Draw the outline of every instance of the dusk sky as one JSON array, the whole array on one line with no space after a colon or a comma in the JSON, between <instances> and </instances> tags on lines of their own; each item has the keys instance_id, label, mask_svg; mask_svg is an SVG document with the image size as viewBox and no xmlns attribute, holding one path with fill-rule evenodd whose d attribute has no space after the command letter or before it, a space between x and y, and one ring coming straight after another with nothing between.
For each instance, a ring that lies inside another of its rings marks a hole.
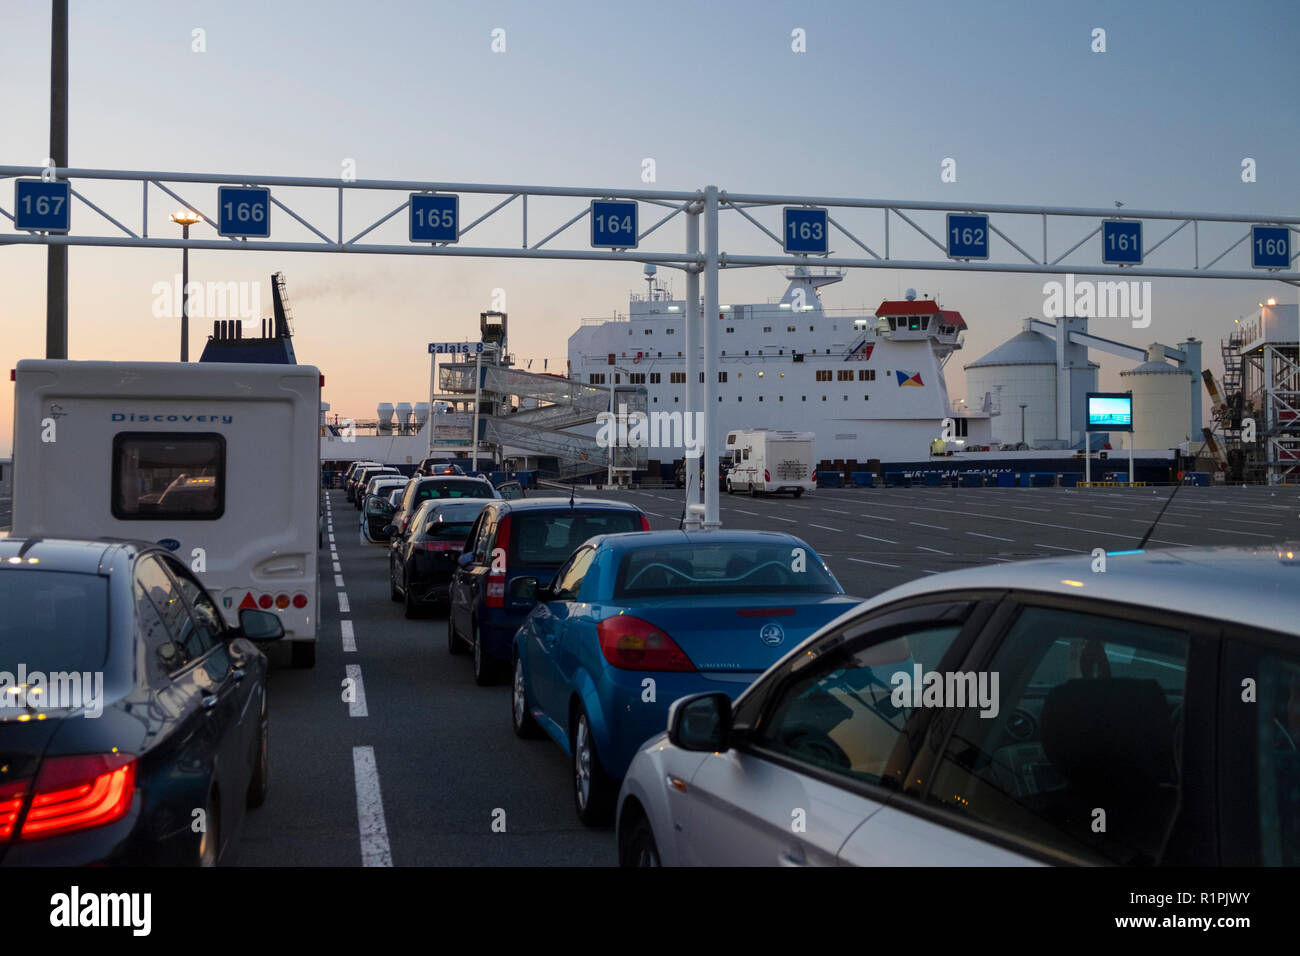
<instances>
[{"instance_id":1,"label":"dusk sky","mask_svg":"<svg viewBox=\"0 0 1300 956\"><path fill-rule=\"evenodd\" d=\"M692 190L712 183L734 192L849 196L949 202L1087 206L1293 216L1300 213L1300 96L1296 89L1300 4L1292 0L960 2L519 2L179 2L71 0L70 9L70 162L82 167L338 178L351 160L359 178ZM496 288L505 291L514 354L563 364L567 339L581 319L626 311L628 293L643 289L639 264L200 250L190 255L191 280L261 283L262 313L271 314L270 274L284 272L294 312L298 361L321 367L333 411L366 419L380 401L420 401L428 395L427 341L472 338ZM178 320L153 316L154 285L180 272L181 251L73 248L70 253L69 358L170 361L178 358ZM970 328L965 349L950 363L949 393L965 396L961 367L1019 331L1023 317L1043 314L1045 276L858 269L824 294L825 307L870 310L911 286L962 312ZM40 165L48 155L49 2L6 0L0 59L1 162ZM1265 296L1294 304L1297 289L1278 282L1156 279L1151 327L1134 330L1126 320L1093 320L1093 332L1138 346L1198 336L1217 375L1219 339ZM0 369L44 354L45 248L0 246ZM722 273L721 302L762 301L786 288L775 267ZM77 186L138 231L139 189L83 182ZM334 197L278 194L328 233L334 228ZM722 230L724 250L773 253L733 212ZM361 197L348 214L349 237L395 205L389 195ZM531 242L579 208L530 206ZM150 235L176 234L166 216L179 205L156 192L150 198ZM483 229L477 242L518 245L518 214ZM0 458L11 452L12 389L0 388ZM1101 387L1118 387L1127 360L1093 353L1103 367ZM88 208L77 206L73 232L112 233ZM648 248L681 248L681 220L668 225ZM280 214L274 238L306 241L311 235ZM190 356L196 359L212 323L193 319ZM372 237L406 243L404 214ZM215 207L215 187L186 189L195 205ZM1201 230L1202 260L1228 246ZM896 255L925 252L896 229ZM955 159L957 182L940 182L943 159ZM1106 52L1091 52L1093 28L1106 30ZM489 204L466 196L461 222ZM791 51L794 29L806 31L806 53ZM1242 182L1242 160L1256 163L1257 182ZM655 160L656 182L641 182L645 158ZM585 223L560 239L585 246ZM0 206L12 210L12 188L0 183ZM505 52L491 49L496 28L505 30ZM1242 249L1220 265L1249 266ZM664 269L680 296L684 277ZM193 50L196 28L207 50Z\"/></svg>"}]
</instances>

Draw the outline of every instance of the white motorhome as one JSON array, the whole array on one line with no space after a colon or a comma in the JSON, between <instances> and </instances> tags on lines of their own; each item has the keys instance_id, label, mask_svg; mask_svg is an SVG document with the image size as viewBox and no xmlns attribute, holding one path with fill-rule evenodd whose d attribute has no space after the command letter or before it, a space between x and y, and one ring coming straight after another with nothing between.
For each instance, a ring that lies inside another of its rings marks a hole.
<instances>
[{"instance_id":1,"label":"white motorhome","mask_svg":"<svg viewBox=\"0 0 1300 956\"><path fill-rule=\"evenodd\" d=\"M220 363L148 363L24 360L16 365L12 536L128 537L163 543L196 572L234 626L241 608L252 607L278 612L292 646L294 666L313 666L320 610L317 551L320 514L319 411L321 376L316 367L293 365Z\"/></svg>"},{"instance_id":2,"label":"white motorhome","mask_svg":"<svg viewBox=\"0 0 1300 956\"><path fill-rule=\"evenodd\" d=\"M815 488L815 466L813 458L815 433L768 429L732 430L727 434L726 451L731 455L731 464L726 476L727 493L748 492L752 495L776 492L791 492L796 498Z\"/></svg>"}]
</instances>

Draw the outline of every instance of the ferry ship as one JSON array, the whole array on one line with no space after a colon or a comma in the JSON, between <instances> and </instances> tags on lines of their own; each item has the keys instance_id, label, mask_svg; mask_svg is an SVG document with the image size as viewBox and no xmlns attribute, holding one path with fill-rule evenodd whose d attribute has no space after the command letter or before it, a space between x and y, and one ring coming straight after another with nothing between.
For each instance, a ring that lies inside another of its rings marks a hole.
<instances>
[{"instance_id":1,"label":"ferry ship","mask_svg":"<svg viewBox=\"0 0 1300 956\"><path fill-rule=\"evenodd\" d=\"M787 273L788 287L778 302L720 305L716 320L718 410L709 447L721 448L727 431L762 427L815 432L817 459L867 462L926 459L936 438L944 437L974 445L987 444L991 433L989 415L974 411L953 412L944 376L944 365L963 345L966 324L961 314L909 289L904 300L883 300L873 315L831 313L823 308L820 290L843 279L843 273L800 266ZM674 297L646 266L647 291L631 296L628 314L608 319L587 319L567 341L570 378L600 388L623 385L645 386L648 413L684 411L686 301ZM684 446L650 449L650 457L670 461L685 455Z\"/></svg>"}]
</instances>

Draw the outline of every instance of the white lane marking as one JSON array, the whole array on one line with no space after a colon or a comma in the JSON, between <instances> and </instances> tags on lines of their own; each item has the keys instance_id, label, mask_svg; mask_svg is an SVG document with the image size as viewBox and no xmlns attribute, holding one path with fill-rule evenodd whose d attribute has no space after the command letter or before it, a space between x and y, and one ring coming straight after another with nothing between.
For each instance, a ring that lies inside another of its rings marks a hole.
<instances>
[{"instance_id":1,"label":"white lane marking","mask_svg":"<svg viewBox=\"0 0 1300 956\"><path fill-rule=\"evenodd\" d=\"M335 537L333 533L328 534L328 539L330 543L334 543L335 541Z\"/></svg>"},{"instance_id":2,"label":"white lane marking","mask_svg":"<svg viewBox=\"0 0 1300 956\"><path fill-rule=\"evenodd\" d=\"M948 527L928 524L912 521L909 522L909 524L922 527L939 530L948 530Z\"/></svg>"},{"instance_id":3,"label":"white lane marking","mask_svg":"<svg viewBox=\"0 0 1300 956\"><path fill-rule=\"evenodd\" d=\"M898 542L890 539L886 539L869 535L858 533L857 536L871 540L877 541L890 544L898 544Z\"/></svg>"},{"instance_id":4,"label":"white lane marking","mask_svg":"<svg viewBox=\"0 0 1300 956\"><path fill-rule=\"evenodd\" d=\"M1052 545L1049 544L1037 543L1035 547L1051 549L1075 553L1085 554L1089 552L1078 549Z\"/></svg>"},{"instance_id":5,"label":"white lane marking","mask_svg":"<svg viewBox=\"0 0 1300 956\"><path fill-rule=\"evenodd\" d=\"M841 531L841 529L815 524L809 523L809 526L812 527L837 533Z\"/></svg>"},{"instance_id":6,"label":"white lane marking","mask_svg":"<svg viewBox=\"0 0 1300 956\"><path fill-rule=\"evenodd\" d=\"M335 586L338 588L343 588L344 586L343 578L341 574L334 574Z\"/></svg>"},{"instance_id":7,"label":"white lane marking","mask_svg":"<svg viewBox=\"0 0 1300 956\"><path fill-rule=\"evenodd\" d=\"M1210 526L1209 530L1218 532L1266 538L1276 538L1278 535L1271 535L1254 532L1236 531L1229 529L1224 529Z\"/></svg>"},{"instance_id":8,"label":"white lane marking","mask_svg":"<svg viewBox=\"0 0 1300 956\"><path fill-rule=\"evenodd\" d=\"M758 513L736 508L736 512L744 514L754 516L758 516Z\"/></svg>"},{"instance_id":9,"label":"white lane marking","mask_svg":"<svg viewBox=\"0 0 1300 956\"><path fill-rule=\"evenodd\" d=\"M932 574L938 574L943 572L925 569L921 569L921 573Z\"/></svg>"},{"instance_id":10,"label":"white lane marking","mask_svg":"<svg viewBox=\"0 0 1300 956\"><path fill-rule=\"evenodd\" d=\"M1012 563L1015 559L1006 558L1002 557L994 556L990 556L991 561L992 560L1005 562Z\"/></svg>"},{"instance_id":11,"label":"white lane marking","mask_svg":"<svg viewBox=\"0 0 1300 956\"><path fill-rule=\"evenodd\" d=\"M349 599L346 591L337 591L340 613L350 613Z\"/></svg>"},{"instance_id":12,"label":"white lane marking","mask_svg":"<svg viewBox=\"0 0 1300 956\"><path fill-rule=\"evenodd\" d=\"M354 625L352 620L342 620L341 625L342 644L344 652L355 652L357 648L355 642Z\"/></svg>"},{"instance_id":13,"label":"white lane marking","mask_svg":"<svg viewBox=\"0 0 1300 956\"><path fill-rule=\"evenodd\" d=\"M832 513L844 515L850 514L849 512L826 508L821 510L823 510L829 513Z\"/></svg>"},{"instance_id":14,"label":"white lane marking","mask_svg":"<svg viewBox=\"0 0 1300 956\"><path fill-rule=\"evenodd\" d=\"M333 572L341 572L341 565L338 560L333 560Z\"/></svg>"},{"instance_id":15,"label":"white lane marking","mask_svg":"<svg viewBox=\"0 0 1300 956\"><path fill-rule=\"evenodd\" d=\"M354 770L362 866L389 867L393 865L384 815L376 762L373 747L367 746L353 747Z\"/></svg>"},{"instance_id":16,"label":"white lane marking","mask_svg":"<svg viewBox=\"0 0 1300 956\"><path fill-rule=\"evenodd\" d=\"M1113 518L1115 516L1099 514L1071 511L1068 513L1080 516L1102 519L1104 520Z\"/></svg>"},{"instance_id":17,"label":"white lane marking","mask_svg":"<svg viewBox=\"0 0 1300 956\"><path fill-rule=\"evenodd\" d=\"M951 556L952 553L938 549L935 549L923 546L916 546L921 550L929 551L929 552Z\"/></svg>"},{"instance_id":18,"label":"white lane marking","mask_svg":"<svg viewBox=\"0 0 1300 956\"><path fill-rule=\"evenodd\" d=\"M664 516L654 512L645 509L641 509L645 514L656 517L664 517Z\"/></svg>"},{"instance_id":19,"label":"white lane marking","mask_svg":"<svg viewBox=\"0 0 1300 956\"><path fill-rule=\"evenodd\" d=\"M353 698L348 704L350 717L368 717L364 685L360 665L348 664L346 668L346 675L352 684Z\"/></svg>"},{"instance_id":20,"label":"white lane marking","mask_svg":"<svg viewBox=\"0 0 1300 956\"><path fill-rule=\"evenodd\" d=\"M1013 539L985 534L975 532L971 531L967 531L966 534L1005 542L1014 542L1015 539Z\"/></svg>"},{"instance_id":21,"label":"white lane marking","mask_svg":"<svg viewBox=\"0 0 1300 956\"><path fill-rule=\"evenodd\" d=\"M850 557L847 560L865 564L897 569L901 567L900 565L891 564Z\"/></svg>"},{"instance_id":22,"label":"white lane marking","mask_svg":"<svg viewBox=\"0 0 1300 956\"><path fill-rule=\"evenodd\" d=\"M774 515L769 515L768 517L775 520L779 520L784 521L788 523L799 523L794 519L789 519Z\"/></svg>"},{"instance_id":23,"label":"white lane marking","mask_svg":"<svg viewBox=\"0 0 1300 956\"><path fill-rule=\"evenodd\" d=\"M891 522L895 522L896 519L862 512L860 516L865 517Z\"/></svg>"}]
</instances>

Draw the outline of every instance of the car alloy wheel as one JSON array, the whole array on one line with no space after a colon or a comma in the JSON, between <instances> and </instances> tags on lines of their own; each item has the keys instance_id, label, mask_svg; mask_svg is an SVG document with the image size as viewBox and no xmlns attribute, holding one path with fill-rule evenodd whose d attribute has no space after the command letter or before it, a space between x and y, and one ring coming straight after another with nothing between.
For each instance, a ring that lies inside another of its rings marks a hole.
<instances>
[{"instance_id":1,"label":"car alloy wheel","mask_svg":"<svg viewBox=\"0 0 1300 956\"><path fill-rule=\"evenodd\" d=\"M522 659L516 655L514 660L512 686L512 721L515 734L521 738L534 739L541 736L541 729L530 712L527 699L527 693Z\"/></svg>"},{"instance_id":2,"label":"car alloy wheel","mask_svg":"<svg viewBox=\"0 0 1300 956\"><path fill-rule=\"evenodd\" d=\"M633 827L627 841L624 852L625 866L636 867L660 867L662 864L650 824L644 816L640 816Z\"/></svg>"},{"instance_id":3,"label":"car alloy wheel","mask_svg":"<svg viewBox=\"0 0 1300 956\"><path fill-rule=\"evenodd\" d=\"M495 670L494 663L484 654L482 634L478 621L476 619L472 624L473 650L473 671L475 682L481 686L487 686L494 683Z\"/></svg>"},{"instance_id":4,"label":"car alloy wheel","mask_svg":"<svg viewBox=\"0 0 1300 956\"><path fill-rule=\"evenodd\" d=\"M602 827L612 822L615 801L618 791L618 782L608 776L602 766L587 714L580 708L575 722L572 751L573 757L574 789L575 808L581 821L589 827Z\"/></svg>"},{"instance_id":5,"label":"car alloy wheel","mask_svg":"<svg viewBox=\"0 0 1300 956\"><path fill-rule=\"evenodd\" d=\"M580 813L586 811L589 807L591 791L591 759L592 755L589 729L586 714L580 714L576 728L573 747L574 757L575 795Z\"/></svg>"}]
</instances>

